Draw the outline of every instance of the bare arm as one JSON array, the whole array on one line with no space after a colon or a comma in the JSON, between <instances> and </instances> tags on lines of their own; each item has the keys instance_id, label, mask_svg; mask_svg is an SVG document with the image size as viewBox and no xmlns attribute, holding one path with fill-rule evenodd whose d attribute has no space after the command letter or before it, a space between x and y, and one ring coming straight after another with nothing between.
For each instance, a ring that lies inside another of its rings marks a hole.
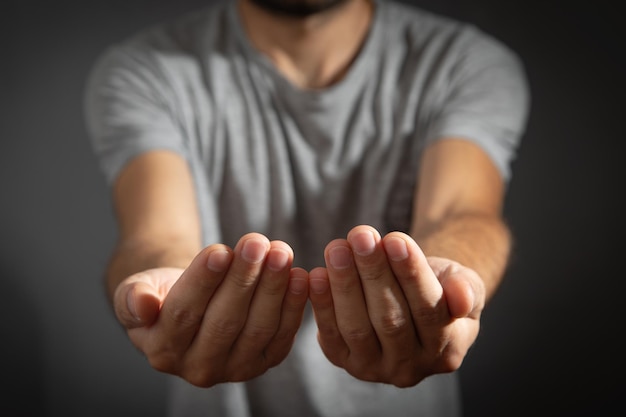
<instances>
[{"instance_id":1,"label":"bare arm","mask_svg":"<svg viewBox=\"0 0 626 417\"><path fill-rule=\"evenodd\" d=\"M412 227L411 233L427 256L435 256L453 260L476 271L484 282L487 300L494 294L504 274L511 249L511 235L501 216L504 194L504 185L500 174L489 158L477 145L465 140L452 138L437 142L424 151L415 202L415 221Z\"/></svg>"},{"instance_id":2,"label":"bare arm","mask_svg":"<svg viewBox=\"0 0 626 417\"><path fill-rule=\"evenodd\" d=\"M112 301L116 289L121 281L133 274L147 269L159 267L171 267L186 268L201 248L200 224L195 203L195 192L191 176L186 163L180 156L166 151L153 151L133 159L120 175L114 186L113 199L119 234L119 239L107 270L106 278L108 295Z\"/></svg>"}]
</instances>

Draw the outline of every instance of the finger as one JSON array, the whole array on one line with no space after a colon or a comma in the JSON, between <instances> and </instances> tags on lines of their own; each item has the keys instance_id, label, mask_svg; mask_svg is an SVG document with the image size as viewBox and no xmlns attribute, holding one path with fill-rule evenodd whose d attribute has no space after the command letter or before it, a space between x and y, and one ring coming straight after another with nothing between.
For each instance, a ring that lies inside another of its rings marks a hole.
<instances>
[{"instance_id":1,"label":"finger","mask_svg":"<svg viewBox=\"0 0 626 417\"><path fill-rule=\"evenodd\" d=\"M350 351L349 361L356 367L360 367L380 357L380 346L369 316L358 271L354 262L353 254L348 241L341 239L337 239L328 244L324 253L333 301L337 325L340 332Z\"/></svg>"},{"instance_id":2,"label":"finger","mask_svg":"<svg viewBox=\"0 0 626 417\"><path fill-rule=\"evenodd\" d=\"M158 316L162 301L157 289L151 284L142 280L143 273L132 276L118 287L114 296L114 310L119 322L127 329L133 329L150 325L154 323Z\"/></svg>"},{"instance_id":3,"label":"finger","mask_svg":"<svg viewBox=\"0 0 626 417\"><path fill-rule=\"evenodd\" d=\"M269 367L275 366L285 358L293 345L294 339L302 322L304 311L308 298L308 272L301 268L293 268L290 272L288 287L282 305L279 328L265 350L265 354Z\"/></svg>"},{"instance_id":4,"label":"finger","mask_svg":"<svg viewBox=\"0 0 626 417\"><path fill-rule=\"evenodd\" d=\"M410 311L402 289L389 265L379 234L375 229L369 226L357 226L348 233L348 241L352 248L362 284L369 316L382 348L383 356L390 359L396 364L413 359L417 345L417 337Z\"/></svg>"},{"instance_id":5,"label":"finger","mask_svg":"<svg viewBox=\"0 0 626 417\"><path fill-rule=\"evenodd\" d=\"M123 317L120 320L126 328L131 329L138 327L150 326L157 320L161 306L163 301L161 297L153 286L142 282L137 282L126 287L126 297L125 310L117 309L118 317Z\"/></svg>"},{"instance_id":6,"label":"finger","mask_svg":"<svg viewBox=\"0 0 626 417\"><path fill-rule=\"evenodd\" d=\"M454 333L454 338L440 352L435 370L439 372L447 372L456 370L461 364L468 350L475 341L480 329L480 318L485 302L485 291L484 284L479 275L475 271L449 259L434 257L428 257L429 264L437 276L442 285L452 323L448 328Z\"/></svg>"},{"instance_id":7,"label":"finger","mask_svg":"<svg viewBox=\"0 0 626 417\"><path fill-rule=\"evenodd\" d=\"M439 275L439 280L443 288L450 315L455 318L462 318L467 317L475 319L479 319L481 313L484 306L484 295L485 291L483 282L475 271L456 263L452 263L448 262L447 265Z\"/></svg>"},{"instance_id":8,"label":"finger","mask_svg":"<svg viewBox=\"0 0 626 417\"><path fill-rule=\"evenodd\" d=\"M343 367L348 357L350 352L338 328L329 280L326 268L315 268L309 274L309 296L318 329L318 340L323 352L330 361L337 366Z\"/></svg>"},{"instance_id":9,"label":"finger","mask_svg":"<svg viewBox=\"0 0 626 417\"><path fill-rule=\"evenodd\" d=\"M229 269L206 309L200 330L190 349L190 357L194 360L201 357L206 361L211 361L217 358L222 358L224 366L226 362L226 356L242 329L247 319L250 304L267 256L270 246L269 240L263 235L256 233L250 233L241 237L234 250L234 257Z\"/></svg>"},{"instance_id":10,"label":"finger","mask_svg":"<svg viewBox=\"0 0 626 417\"><path fill-rule=\"evenodd\" d=\"M424 254L412 238L402 232L392 232L384 237L383 244L389 260L390 265L402 288L409 305L420 343L428 352L439 351L448 338L447 326L451 320L445 300L442 287L435 274L429 265Z\"/></svg>"},{"instance_id":11,"label":"finger","mask_svg":"<svg viewBox=\"0 0 626 417\"><path fill-rule=\"evenodd\" d=\"M289 282L290 270L293 260L293 251L285 242L275 241L270 243L270 248L266 258L264 267L253 295L245 324L231 351L228 367L233 374L250 372L255 373L253 368L257 366L261 371L269 368L265 362L250 365L251 361L260 362L259 358L265 360L263 353L267 345L277 332L281 318L282 305ZM242 380L251 378L252 376L237 378Z\"/></svg>"},{"instance_id":12,"label":"finger","mask_svg":"<svg viewBox=\"0 0 626 417\"><path fill-rule=\"evenodd\" d=\"M207 304L222 281L232 259L232 251L224 245L216 244L206 248L197 255L170 290L163 304L159 319L154 330L152 344L155 350L165 350L169 352L185 352L195 336L202 321Z\"/></svg>"}]
</instances>

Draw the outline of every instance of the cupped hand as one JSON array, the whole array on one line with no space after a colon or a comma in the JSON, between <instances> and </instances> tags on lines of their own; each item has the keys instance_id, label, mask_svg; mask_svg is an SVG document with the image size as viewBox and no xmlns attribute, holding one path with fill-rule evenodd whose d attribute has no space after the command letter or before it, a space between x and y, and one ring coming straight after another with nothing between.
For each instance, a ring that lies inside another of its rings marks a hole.
<instances>
[{"instance_id":1,"label":"cupped hand","mask_svg":"<svg viewBox=\"0 0 626 417\"><path fill-rule=\"evenodd\" d=\"M263 235L251 233L242 237L233 250L222 244L210 245L200 252L185 270L173 268L159 268L147 270L129 277L118 286L114 296L114 308L119 321L126 327L130 340L147 358L150 364L157 370L179 376L196 386L207 387L223 382L245 381L259 375L282 361L288 353L301 322L308 295L308 273L300 268L292 268L293 252L285 242L270 241Z\"/></svg>"},{"instance_id":2,"label":"cupped hand","mask_svg":"<svg viewBox=\"0 0 626 417\"><path fill-rule=\"evenodd\" d=\"M310 296L318 328L318 340L323 351L330 361L360 380L388 383L401 387L413 386L432 374L452 372L459 367L478 334L480 316L485 303L484 284L476 272L451 260L433 257L427 258L413 239L404 233L392 232L383 237L371 226L357 226L350 231L346 239L338 239L329 243L324 252L326 267L316 268L309 273Z\"/></svg>"}]
</instances>

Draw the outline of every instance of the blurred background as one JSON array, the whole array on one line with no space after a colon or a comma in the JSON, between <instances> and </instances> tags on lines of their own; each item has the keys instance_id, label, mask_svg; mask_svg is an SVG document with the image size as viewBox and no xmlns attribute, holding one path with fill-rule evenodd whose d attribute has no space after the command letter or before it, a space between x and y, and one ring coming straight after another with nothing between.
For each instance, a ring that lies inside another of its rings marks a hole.
<instances>
[{"instance_id":1,"label":"blurred background","mask_svg":"<svg viewBox=\"0 0 626 417\"><path fill-rule=\"evenodd\" d=\"M625 33L617 7L607 2L492 0L405 0L428 9L472 22L508 44L525 61L533 98L528 128L516 162L505 213L517 239L514 257L505 282L484 315L482 333L460 371L464 387L467 416L618 416L624 390L625 356L621 342L624 307L624 165L626 69ZM101 275L116 236L108 193L89 147L82 118L83 85L92 63L105 47L143 27L205 5L211 0L118 0L96 1L4 0L0 9L0 302L0 355L4 387L0 392L0 416L163 416L165 377L152 370L124 336L105 301Z\"/></svg>"}]
</instances>

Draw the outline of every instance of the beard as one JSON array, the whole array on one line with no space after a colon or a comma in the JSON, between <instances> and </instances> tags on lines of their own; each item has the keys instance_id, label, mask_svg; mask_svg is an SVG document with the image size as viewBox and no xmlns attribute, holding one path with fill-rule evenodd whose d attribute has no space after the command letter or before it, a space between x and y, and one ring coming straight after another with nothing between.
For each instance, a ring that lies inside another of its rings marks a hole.
<instances>
[{"instance_id":1,"label":"beard","mask_svg":"<svg viewBox=\"0 0 626 417\"><path fill-rule=\"evenodd\" d=\"M350 0L249 0L254 4L268 12L294 18L305 18L334 8Z\"/></svg>"}]
</instances>

